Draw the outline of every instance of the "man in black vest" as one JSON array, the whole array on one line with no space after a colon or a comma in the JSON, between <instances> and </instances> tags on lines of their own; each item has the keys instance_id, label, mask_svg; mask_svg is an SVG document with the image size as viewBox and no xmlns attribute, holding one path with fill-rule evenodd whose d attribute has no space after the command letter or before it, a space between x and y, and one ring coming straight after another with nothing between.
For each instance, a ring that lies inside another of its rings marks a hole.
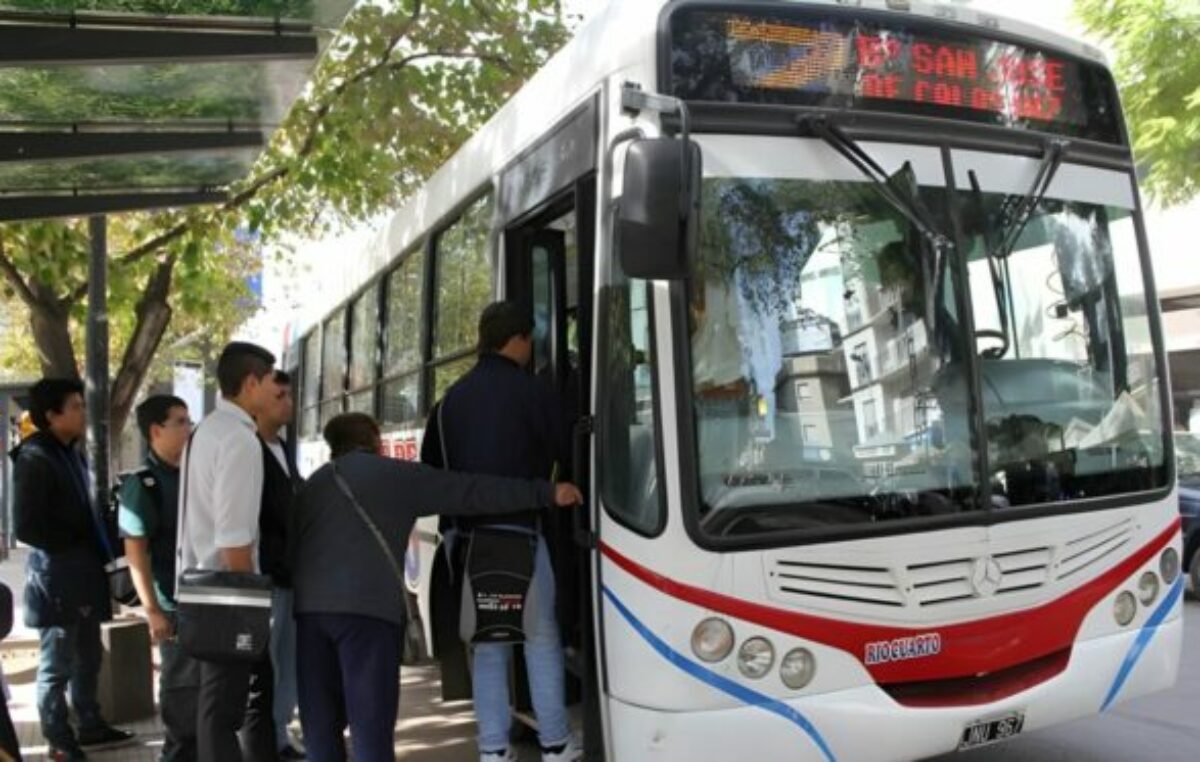
<instances>
[{"instance_id":1,"label":"man in black vest","mask_svg":"<svg viewBox=\"0 0 1200 762\"><path fill-rule=\"evenodd\" d=\"M39 629L40 655L37 677L38 707L42 732L50 747L50 756L74 761L87 759L82 747L127 743L134 735L111 727L103 719L96 696L102 653L100 625L112 616L106 572L107 539L89 492L89 472L78 445L85 433L86 415L82 383L75 379L42 379L30 389L32 420L39 430L13 451L15 535L34 549L29 557L25 602L26 625ZM66 692L70 684L71 703L80 724L78 737L69 722Z\"/></svg>"},{"instance_id":2,"label":"man in black vest","mask_svg":"<svg viewBox=\"0 0 1200 762\"><path fill-rule=\"evenodd\" d=\"M293 611L292 574L287 562L287 530L295 498L302 484L292 450L279 433L292 422L294 409L290 374L277 370L274 377L278 392L256 419L264 460L263 504L260 519L260 562L263 573L270 575L275 586L272 597L272 613L270 650L274 675L273 712L277 748L281 760L303 759L304 755L293 743L287 729L297 706L296 630Z\"/></svg>"}]
</instances>

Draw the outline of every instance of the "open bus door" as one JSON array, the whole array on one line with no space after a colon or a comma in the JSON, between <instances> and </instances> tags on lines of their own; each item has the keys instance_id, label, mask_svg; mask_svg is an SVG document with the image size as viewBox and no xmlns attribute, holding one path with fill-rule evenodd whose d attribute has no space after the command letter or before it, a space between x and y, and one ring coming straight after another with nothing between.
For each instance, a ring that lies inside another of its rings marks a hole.
<instances>
[{"instance_id":1,"label":"open bus door","mask_svg":"<svg viewBox=\"0 0 1200 762\"><path fill-rule=\"evenodd\" d=\"M563 420L571 434L571 446L560 471L588 494L590 459L588 449L591 431L590 400L595 179L590 173L563 193L523 217L505 231L505 298L523 304L531 311L535 323L532 371L555 390L560 401ZM583 719L588 758L600 758L599 696L594 651L591 569L593 546L587 509L567 512L547 512L544 527L556 575L558 614L566 653L567 703L578 706ZM519 717L531 726L533 722L522 659L514 659L514 703Z\"/></svg>"}]
</instances>

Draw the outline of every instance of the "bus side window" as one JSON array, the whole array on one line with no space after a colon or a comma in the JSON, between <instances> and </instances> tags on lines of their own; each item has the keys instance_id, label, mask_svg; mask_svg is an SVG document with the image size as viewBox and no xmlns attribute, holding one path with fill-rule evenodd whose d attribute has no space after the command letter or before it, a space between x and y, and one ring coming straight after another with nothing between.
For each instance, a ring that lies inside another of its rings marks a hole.
<instances>
[{"instance_id":1,"label":"bus side window","mask_svg":"<svg viewBox=\"0 0 1200 762\"><path fill-rule=\"evenodd\" d=\"M643 281L633 281L607 286L601 292L605 325L598 334L605 337L602 364L604 394L599 422L601 442L600 474L602 503L615 520L639 533L652 536L661 533L665 522L665 511L660 492L658 453L658 432L655 422L656 391L653 382L652 316L649 305L649 284Z\"/></svg>"}]
</instances>

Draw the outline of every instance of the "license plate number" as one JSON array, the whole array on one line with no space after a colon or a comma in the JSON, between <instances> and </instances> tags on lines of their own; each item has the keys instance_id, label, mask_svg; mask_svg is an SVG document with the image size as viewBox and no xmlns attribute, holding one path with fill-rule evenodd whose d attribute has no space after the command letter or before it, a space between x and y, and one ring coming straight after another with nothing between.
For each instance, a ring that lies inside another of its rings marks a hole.
<instances>
[{"instance_id":1,"label":"license plate number","mask_svg":"<svg viewBox=\"0 0 1200 762\"><path fill-rule=\"evenodd\" d=\"M1000 717L974 722L966 726L962 734L958 748L962 750L974 748L1005 740L1019 734L1023 728L1024 718L1023 713L1014 713Z\"/></svg>"}]
</instances>

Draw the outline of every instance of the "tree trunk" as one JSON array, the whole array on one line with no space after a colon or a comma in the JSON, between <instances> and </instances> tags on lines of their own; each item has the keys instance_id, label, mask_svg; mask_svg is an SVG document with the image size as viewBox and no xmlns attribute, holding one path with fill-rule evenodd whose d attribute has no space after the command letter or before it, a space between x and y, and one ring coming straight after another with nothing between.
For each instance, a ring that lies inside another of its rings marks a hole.
<instances>
[{"instance_id":1,"label":"tree trunk","mask_svg":"<svg viewBox=\"0 0 1200 762\"><path fill-rule=\"evenodd\" d=\"M69 306L55 296L52 290L35 281L29 285L36 302L30 305L30 324L44 377L62 377L79 378L79 371L69 331Z\"/></svg>"},{"instance_id":2,"label":"tree trunk","mask_svg":"<svg viewBox=\"0 0 1200 762\"><path fill-rule=\"evenodd\" d=\"M110 408L110 439L115 442L119 437L133 405L137 392L144 380L156 352L169 324L172 313L168 300L175 261L175 256L171 255L161 262L148 281L145 292L136 309L137 321L111 389Z\"/></svg>"}]
</instances>

